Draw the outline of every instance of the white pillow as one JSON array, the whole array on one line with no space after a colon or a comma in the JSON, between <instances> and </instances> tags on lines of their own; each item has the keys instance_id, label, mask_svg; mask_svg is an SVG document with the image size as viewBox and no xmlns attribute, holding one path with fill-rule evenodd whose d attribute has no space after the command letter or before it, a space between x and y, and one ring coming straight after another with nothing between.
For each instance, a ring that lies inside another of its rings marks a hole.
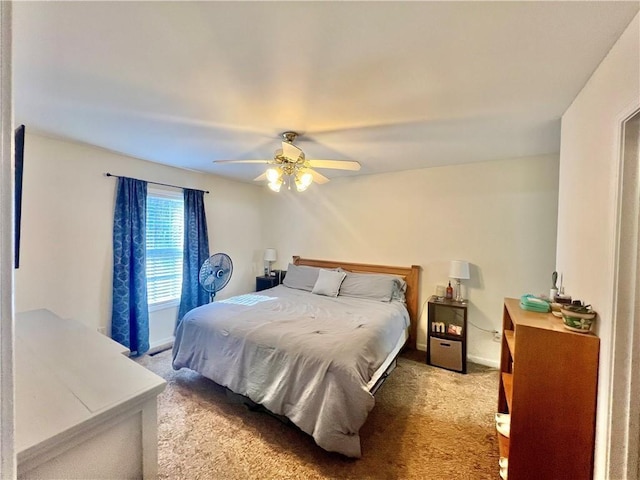
<instances>
[{"instance_id":1,"label":"white pillow","mask_svg":"<svg viewBox=\"0 0 640 480\"><path fill-rule=\"evenodd\" d=\"M312 294L326 295L324 296L337 297L340 287L346 276L345 272L321 269L319 272L318 278L312 290Z\"/></svg>"}]
</instances>

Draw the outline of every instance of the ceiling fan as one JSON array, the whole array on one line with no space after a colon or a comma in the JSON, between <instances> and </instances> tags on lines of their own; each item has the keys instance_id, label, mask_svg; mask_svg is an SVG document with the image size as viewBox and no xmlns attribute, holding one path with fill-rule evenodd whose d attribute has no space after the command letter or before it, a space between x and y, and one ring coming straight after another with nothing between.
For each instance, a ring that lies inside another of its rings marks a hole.
<instances>
[{"instance_id":1,"label":"ceiling fan","mask_svg":"<svg viewBox=\"0 0 640 480\"><path fill-rule=\"evenodd\" d=\"M282 132L282 148L275 151L274 158L270 160L214 160L214 163L260 163L274 165L265 172L253 180L256 181L269 180L268 187L278 193L284 183L290 190L292 182L299 192L305 191L312 182L322 184L328 182L328 178L311 168L348 170L357 171L361 169L358 161L338 160L310 160L306 159L304 152L293 143L299 134L292 131Z\"/></svg>"}]
</instances>

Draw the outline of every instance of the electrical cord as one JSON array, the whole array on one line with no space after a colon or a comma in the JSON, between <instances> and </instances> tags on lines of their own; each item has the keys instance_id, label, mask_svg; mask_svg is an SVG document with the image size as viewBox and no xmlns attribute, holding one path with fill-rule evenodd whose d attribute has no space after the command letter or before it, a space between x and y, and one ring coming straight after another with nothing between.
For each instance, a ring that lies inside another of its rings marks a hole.
<instances>
[{"instance_id":1,"label":"electrical cord","mask_svg":"<svg viewBox=\"0 0 640 480\"><path fill-rule=\"evenodd\" d=\"M419 319L421 319L424 312L424 308L427 303L429 299L427 298L422 305L419 311L418 318Z\"/></svg>"},{"instance_id":2,"label":"electrical cord","mask_svg":"<svg viewBox=\"0 0 640 480\"><path fill-rule=\"evenodd\" d=\"M467 320L469 324L476 328L476 329L489 333L495 334L496 333L500 333L496 330L491 330L485 329L476 325L472 322L469 320Z\"/></svg>"}]
</instances>

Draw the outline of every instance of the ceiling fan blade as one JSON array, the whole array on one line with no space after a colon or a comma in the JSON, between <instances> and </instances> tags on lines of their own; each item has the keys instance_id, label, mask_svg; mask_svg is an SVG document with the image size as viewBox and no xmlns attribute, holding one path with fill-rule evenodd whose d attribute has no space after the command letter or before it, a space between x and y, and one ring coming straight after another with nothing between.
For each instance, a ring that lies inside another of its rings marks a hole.
<instances>
[{"instance_id":1,"label":"ceiling fan blade","mask_svg":"<svg viewBox=\"0 0 640 480\"><path fill-rule=\"evenodd\" d=\"M272 160L213 160L213 163L220 164L231 164L235 163L256 164L267 164L272 162Z\"/></svg>"},{"instance_id":2,"label":"ceiling fan blade","mask_svg":"<svg viewBox=\"0 0 640 480\"><path fill-rule=\"evenodd\" d=\"M301 156L302 150L297 147L289 142L283 141L282 146L283 156L289 159L294 162Z\"/></svg>"},{"instance_id":3,"label":"ceiling fan blade","mask_svg":"<svg viewBox=\"0 0 640 480\"><path fill-rule=\"evenodd\" d=\"M255 178L254 177L254 181L263 181L267 180L267 174L265 171L264 173Z\"/></svg>"},{"instance_id":4,"label":"ceiling fan blade","mask_svg":"<svg viewBox=\"0 0 640 480\"><path fill-rule=\"evenodd\" d=\"M301 171L304 173L309 173L313 176L313 181L318 184L323 184L329 182L329 179L315 170L308 168L305 169Z\"/></svg>"},{"instance_id":5,"label":"ceiling fan blade","mask_svg":"<svg viewBox=\"0 0 640 480\"><path fill-rule=\"evenodd\" d=\"M316 168L321 168L334 169L345 170L358 171L361 167L358 161L349 161L327 160L310 160L309 165Z\"/></svg>"}]
</instances>

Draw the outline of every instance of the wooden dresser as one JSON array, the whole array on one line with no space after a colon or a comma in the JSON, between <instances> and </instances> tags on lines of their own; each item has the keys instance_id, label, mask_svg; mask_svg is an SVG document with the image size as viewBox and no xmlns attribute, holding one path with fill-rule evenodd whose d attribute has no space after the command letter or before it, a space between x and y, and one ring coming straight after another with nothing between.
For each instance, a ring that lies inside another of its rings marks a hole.
<instances>
[{"instance_id":1,"label":"wooden dresser","mask_svg":"<svg viewBox=\"0 0 640 480\"><path fill-rule=\"evenodd\" d=\"M15 324L15 377L16 443L18 478L110 479L119 478L155 478L157 474L157 396L166 387L164 380L131 360L124 353L128 350L107 337L75 321L62 319L48 310L36 310L17 314Z\"/></svg>"},{"instance_id":2,"label":"wooden dresser","mask_svg":"<svg viewBox=\"0 0 640 480\"><path fill-rule=\"evenodd\" d=\"M593 472L599 340L594 334L574 333L564 328L562 320L552 315L526 311L520 308L518 299L505 299L503 313L503 336L501 354L498 412L510 414L510 438L498 434L500 455L508 458L508 480L533 479L592 479Z\"/></svg>"}]
</instances>

